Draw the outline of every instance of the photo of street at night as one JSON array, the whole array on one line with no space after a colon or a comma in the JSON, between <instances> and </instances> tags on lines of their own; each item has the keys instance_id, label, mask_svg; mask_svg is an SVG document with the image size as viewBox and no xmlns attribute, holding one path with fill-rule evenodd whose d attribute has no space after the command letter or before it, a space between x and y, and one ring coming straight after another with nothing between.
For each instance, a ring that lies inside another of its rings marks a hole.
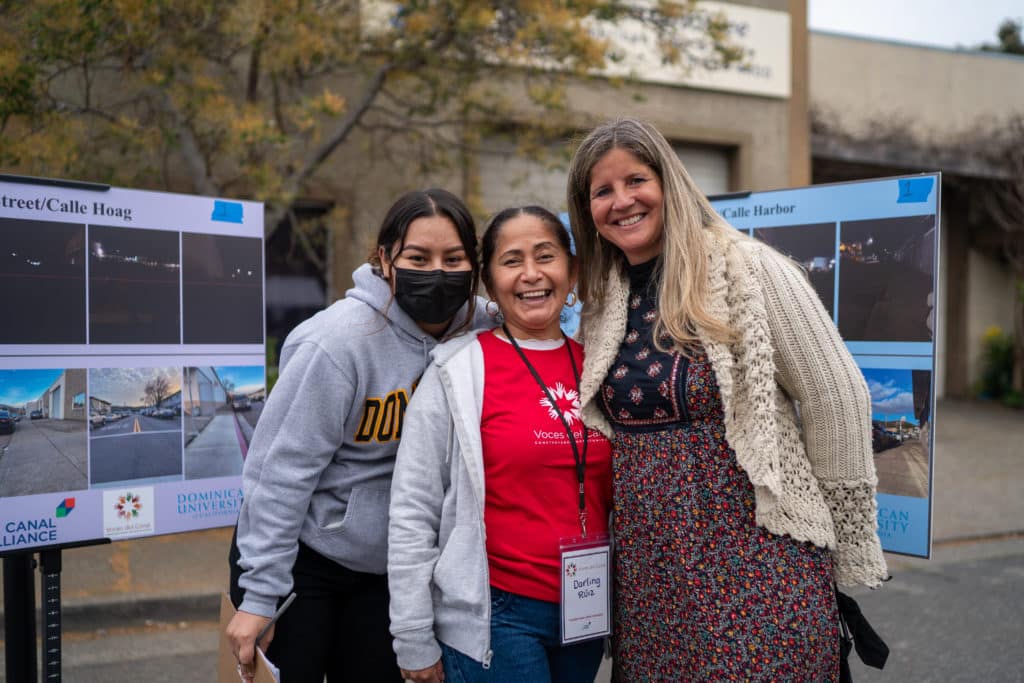
<instances>
[{"instance_id":1,"label":"photo of street at night","mask_svg":"<svg viewBox=\"0 0 1024 683\"><path fill-rule=\"evenodd\" d=\"M184 320L183 331L184 343L263 343L263 249L261 239L202 234L182 233L182 280Z\"/></svg>"},{"instance_id":2,"label":"photo of street at night","mask_svg":"<svg viewBox=\"0 0 1024 683\"><path fill-rule=\"evenodd\" d=\"M835 273L835 248L836 244L834 223L814 224L755 229L753 235L794 260L802 266L830 317L834 317Z\"/></svg>"},{"instance_id":3,"label":"photo of street at night","mask_svg":"<svg viewBox=\"0 0 1024 683\"><path fill-rule=\"evenodd\" d=\"M110 368L89 370L89 470L91 487L114 486L129 483L172 481L182 479L182 464L181 369L174 367L159 368Z\"/></svg>"},{"instance_id":4,"label":"photo of street at night","mask_svg":"<svg viewBox=\"0 0 1024 683\"><path fill-rule=\"evenodd\" d=\"M266 396L265 383L265 370L263 366L185 367L182 408L185 430L185 479L194 479L240 475L253 432L263 408Z\"/></svg>"},{"instance_id":5,"label":"photo of street at night","mask_svg":"<svg viewBox=\"0 0 1024 683\"><path fill-rule=\"evenodd\" d=\"M929 447L931 395L931 372L927 370L861 368L871 396L872 408L872 443L878 480L878 492L921 498L928 498L929 480Z\"/></svg>"},{"instance_id":6,"label":"photo of street at night","mask_svg":"<svg viewBox=\"0 0 1024 683\"><path fill-rule=\"evenodd\" d=\"M85 226L80 224L0 218L0 344L82 344L86 342L85 255Z\"/></svg>"},{"instance_id":7,"label":"photo of street at night","mask_svg":"<svg viewBox=\"0 0 1024 683\"><path fill-rule=\"evenodd\" d=\"M53 492L82 490L87 488L87 444L86 369L5 369L0 371L0 498Z\"/></svg>"},{"instance_id":8,"label":"photo of street at night","mask_svg":"<svg viewBox=\"0 0 1024 683\"><path fill-rule=\"evenodd\" d=\"M180 288L179 233L144 229L89 226L89 342L113 344L180 344Z\"/></svg>"},{"instance_id":9,"label":"photo of street at night","mask_svg":"<svg viewBox=\"0 0 1024 683\"><path fill-rule=\"evenodd\" d=\"M935 215L918 216L846 222L841 224L838 328L846 341L932 342L934 247Z\"/></svg>"}]
</instances>

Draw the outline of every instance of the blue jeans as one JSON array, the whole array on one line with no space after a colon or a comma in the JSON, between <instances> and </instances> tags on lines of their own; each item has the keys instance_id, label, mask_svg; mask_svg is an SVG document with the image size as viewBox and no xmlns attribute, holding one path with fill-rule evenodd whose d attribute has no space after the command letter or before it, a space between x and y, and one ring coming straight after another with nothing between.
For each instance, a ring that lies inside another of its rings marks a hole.
<instances>
[{"instance_id":1,"label":"blue jeans","mask_svg":"<svg viewBox=\"0 0 1024 683\"><path fill-rule=\"evenodd\" d=\"M491 649L493 653L489 668L485 669L481 663L441 642L442 658L447 683L592 683L599 668L603 651L603 638L565 646L560 643L560 609L558 604L532 599L507 592L491 586Z\"/></svg>"}]
</instances>

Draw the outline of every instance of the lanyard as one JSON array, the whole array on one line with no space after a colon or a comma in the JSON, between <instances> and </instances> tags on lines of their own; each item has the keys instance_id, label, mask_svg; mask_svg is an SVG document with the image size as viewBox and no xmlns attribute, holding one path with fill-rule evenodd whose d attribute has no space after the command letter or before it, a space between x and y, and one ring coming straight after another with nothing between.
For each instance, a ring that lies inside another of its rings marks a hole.
<instances>
[{"instance_id":1,"label":"lanyard","mask_svg":"<svg viewBox=\"0 0 1024 683\"><path fill-rule=\"evenodd\" d=\"M588 428L581 422L583 429L583 448L581 453L571 428L565 416L552 395L549 389L521 349L505 324L502 328L506 336L546 396L553 410L557 414L565 429L572 448L577 476L579 496L579 514L582 534L585 538L587 534L586 522L587 518L584 483L584 479L588 442ZM577 394L579 392L580 376L570 344L563 331L563 337L570 361L576 385Z\"/></svg>"}]
</instances>

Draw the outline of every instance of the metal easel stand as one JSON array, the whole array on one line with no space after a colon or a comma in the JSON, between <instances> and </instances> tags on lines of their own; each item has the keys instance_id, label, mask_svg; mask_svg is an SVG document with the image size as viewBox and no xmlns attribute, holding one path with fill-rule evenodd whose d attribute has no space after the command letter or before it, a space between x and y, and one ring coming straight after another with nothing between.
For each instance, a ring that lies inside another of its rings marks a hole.
<instances>
[{"instance_id":1,"label":"metal easel stand","mask_svg":"<svg viewBox=\"0 0 1024 683\"><path fill-rule=\"evenodd\" d=\"M5 631L5 672L7 681L37 681L35 615L35 592L33 571L36 565L32 552L4 556L3 562L4 627Z\"/></svg>"},{"instance_id":2,"label":"metal easel stand","mask_svg":"<svg viewBox=\"0 0 1024 683\"><path fill-rule=\"evenodd\" d=\"M43 680L48 683L58 683L61 679L62 615L60 574L62 567L61 549L57 548L40 552L40 570L42 577L42 605L43 627L42 633L43 655Z\"/></svg>"}]
</instances>

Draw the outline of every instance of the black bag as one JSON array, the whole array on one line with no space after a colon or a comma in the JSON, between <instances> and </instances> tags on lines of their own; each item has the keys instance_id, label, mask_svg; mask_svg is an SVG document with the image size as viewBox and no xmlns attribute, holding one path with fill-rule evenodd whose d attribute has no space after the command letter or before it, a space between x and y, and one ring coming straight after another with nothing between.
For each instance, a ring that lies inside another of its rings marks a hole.
<instances>
[{"instance_id":1,"label":"black bag","mask_svg":"<svg viewBox=\"0 0 1024 683\"><path fill-rule=\"evenodd\" d=\"M889 648L874 630L863 615L856 601L851 597L839 591L837 587L835 591L837 600L840 624L840 683L852 683L852 676L848 661L849 653L854 647L863 664L882 670L889 656Z\"/></svg>"}]
</instances>

